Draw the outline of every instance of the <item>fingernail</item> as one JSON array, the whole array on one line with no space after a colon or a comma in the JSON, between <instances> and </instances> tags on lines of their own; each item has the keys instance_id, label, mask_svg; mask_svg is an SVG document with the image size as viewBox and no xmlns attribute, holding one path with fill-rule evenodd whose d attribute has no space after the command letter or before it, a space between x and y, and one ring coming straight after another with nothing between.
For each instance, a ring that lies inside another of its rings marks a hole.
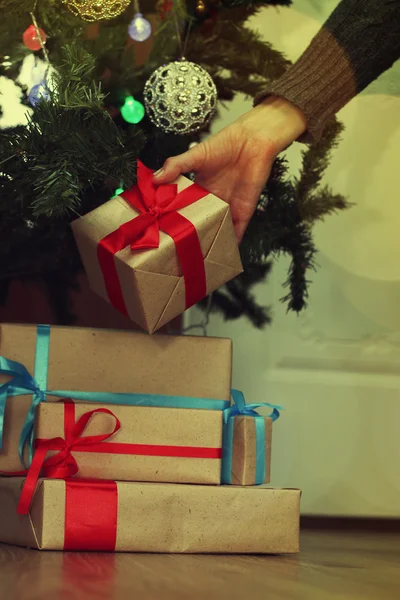
<instances>
[{"instance_id":1,"label":"fingernail","mask_svg":"<svg viewBox=\"0 0 400 600\"><path fill-rule=\"evenodd\" d=\"M159 169L155 172L154 172L153 176L156 178L161 176L163 175L165 171L164 168L161 168Z\"/></svg>"}]
</instances>

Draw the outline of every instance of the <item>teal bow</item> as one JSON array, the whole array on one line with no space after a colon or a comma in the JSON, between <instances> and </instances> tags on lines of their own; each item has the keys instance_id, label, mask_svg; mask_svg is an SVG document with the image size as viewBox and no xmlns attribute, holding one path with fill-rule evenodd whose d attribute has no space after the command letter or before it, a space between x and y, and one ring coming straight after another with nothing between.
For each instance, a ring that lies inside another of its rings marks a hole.
<instances>
[{"instance_id":1,"label":"teal bow","mask_svg":"<svg viewBox=\"0 0 400 600\"><path fill-rule=\"evenodd\" d=\"M258 485L264 483L266 475L266 457L265 434L265 418L257 413L256 409L264 407L268 407L273 409L269 417L275 422L280 416L279 410L284 410L280 407L269 403L250 404L246 404L243 393L237 390L232 390L233 405L223 411L223 420L224 424L223 439L223 456L221 470L221 484L231 484L232 480L232 466L234 435L234 417L241 415L254 417L255 421L256 449L256 463L255 484Z\"/></svg>"}]
</instances>

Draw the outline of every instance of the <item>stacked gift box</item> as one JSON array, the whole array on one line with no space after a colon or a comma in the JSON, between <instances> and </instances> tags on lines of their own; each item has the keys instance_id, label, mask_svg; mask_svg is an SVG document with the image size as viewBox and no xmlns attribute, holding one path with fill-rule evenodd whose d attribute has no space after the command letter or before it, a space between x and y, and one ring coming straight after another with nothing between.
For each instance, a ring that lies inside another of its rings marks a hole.
<instances>
[{"instance_id":1,"label":"stacked gift box","mask_svg":"<svg viewBox=\"0 0 400 600\"><path fill-rule=\"evenodd\" d=\"M269 409L270 417L260 416L256 411L259 405L245 404L242 394L231 390L232 341L223 339L160 335L154 336L132 332L24 325L1 325L0 340L2 384L0 388L2 443L0 455L0 541L42 549L166 552L286 553L298 551L300 491L259 486L269 481L272 422L278 413L276 408Z\"/></svg>"},{"instance_id":2,"label":"stacked gift box","mask_svg":"<svg viewBox=\"0 0 400 600\"><path fill-rule=\"evenodd\" d=\"M42 326L0 325L0 541L40 549L163 552L284 553L298 551L300 491L265 487L270 477L272 423L280 415L277 407L269 405L270 416L261 416L257 410L267 404L246 404L242 392L231 390L232 345L230 340L198 337L138 334L133 332ZM228 204L181 176L174 184L154 187L151 170L138 163L138 185L107 202L72 225L91 288L151 334L242 270Z\"/></svg>"}]
</instances>

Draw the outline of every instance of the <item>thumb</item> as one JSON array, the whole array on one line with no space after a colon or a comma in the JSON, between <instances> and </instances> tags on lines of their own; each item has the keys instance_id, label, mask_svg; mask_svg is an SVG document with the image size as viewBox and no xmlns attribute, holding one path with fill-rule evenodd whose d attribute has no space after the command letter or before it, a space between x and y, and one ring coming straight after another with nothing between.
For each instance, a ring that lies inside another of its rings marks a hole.
<instances>
[{"instance_id":1,"label":"thumb","mask_svg":"<svg viewBox=\"0 0 400 600\"><path fill-rule=\"evenodd\" d=\"M167 159L162 168L154 173L154 182L157 184L165 184L170 183L176 179L181 174L200 169L204 161L204 154L202 144L198 144L183 154L173 157Z\"/></svg>"}]
</instances>

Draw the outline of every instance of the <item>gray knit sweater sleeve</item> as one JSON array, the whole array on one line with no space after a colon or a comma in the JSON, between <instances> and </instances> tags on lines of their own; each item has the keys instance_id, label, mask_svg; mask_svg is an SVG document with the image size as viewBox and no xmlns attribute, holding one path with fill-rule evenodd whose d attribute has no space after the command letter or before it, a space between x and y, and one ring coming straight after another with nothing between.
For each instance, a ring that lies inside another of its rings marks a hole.
<instances>
[{"instance_id":1,"label":"gray knit sweater sleeve","mask_svg":"<svg viewBox=\"0 0 400 600\"><path fill-rule=\"evenodd\" d=\"M342 0L301 57L282 77L268 86L255 100L256 104L271 95L283 97L301 109L307 119L308 129L308 138L319 139L328 120L349 101L395 62L400 56L400 0Z\"/></svg>"}]
</instances>

